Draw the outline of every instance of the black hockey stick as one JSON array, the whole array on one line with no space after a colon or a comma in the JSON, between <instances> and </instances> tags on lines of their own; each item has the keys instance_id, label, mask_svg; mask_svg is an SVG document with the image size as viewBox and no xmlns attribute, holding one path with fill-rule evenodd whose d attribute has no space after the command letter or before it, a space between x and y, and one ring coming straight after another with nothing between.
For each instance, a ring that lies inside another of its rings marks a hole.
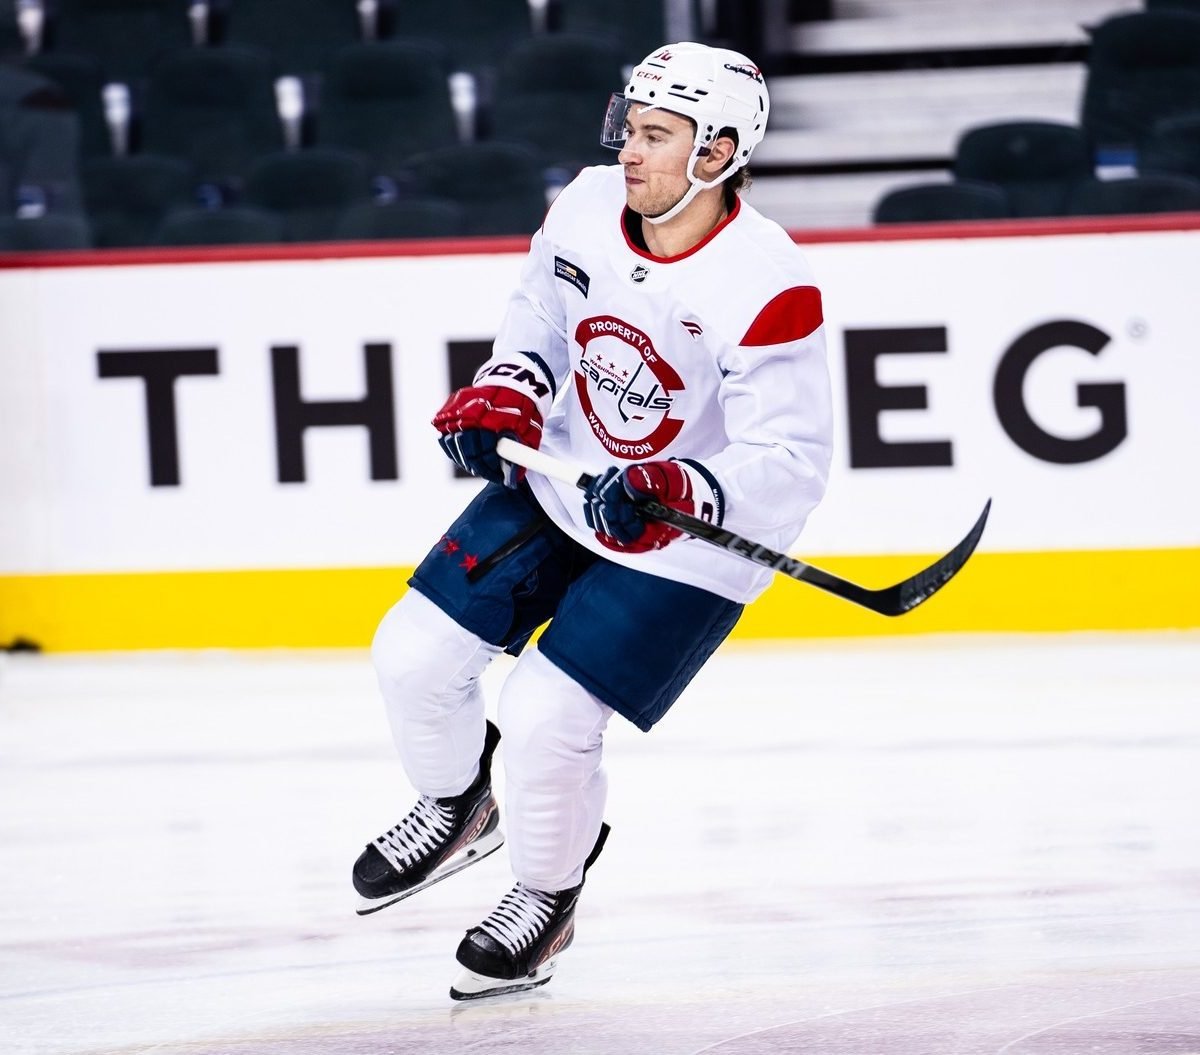
<instances>
[{"instance_id":1,"label":"black hockey stick","mask_svg":"<svg viewBox=\"0 0 1200 1055\"><path fill-rule=\"evenodd\" d=\"M963 566L976 548L985 527L991 504L990 498L970 531L951 551L925 569L893 586L877 589L869 589L740 536L720 527L670 508L654 500L639 503L639 512L670 524L689 534L770 569L818 588L886 616L899 616L916 608L944 586ZM593 475L577 470L538 450L527 447L507 438L500 438L496 451L503 459L584 490L595 479Z\"/></svg>"}]
</instances>

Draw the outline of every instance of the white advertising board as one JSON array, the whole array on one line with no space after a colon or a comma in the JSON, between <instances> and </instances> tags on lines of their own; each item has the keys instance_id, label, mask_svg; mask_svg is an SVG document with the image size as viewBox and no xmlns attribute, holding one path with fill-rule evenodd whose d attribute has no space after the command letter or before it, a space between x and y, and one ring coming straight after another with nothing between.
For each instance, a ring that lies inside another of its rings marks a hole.
<instances>
[{"instance_id":1,"label":"white advertising board","mask_svg":"<svg viewBox=\"0 0 1200 1055\"><path fill-rule=\"evenodd\" d=\"M0 574L402 565L417 561L478 485L454 477L427 422L450 388L452 356L491 341L518 273L520 252L0 269L0 500ZM823 289L838 423L836 458L827 498L795 550L806 555L920 553L944 550L965 530L989 494L996 502L982 550L1130 549L1200 546L1200 495L1193 484L1200 441L1200 307L1191 288L1200 270L1200 230L818 244L806 250Z\"/></svg>"}]
</instances>

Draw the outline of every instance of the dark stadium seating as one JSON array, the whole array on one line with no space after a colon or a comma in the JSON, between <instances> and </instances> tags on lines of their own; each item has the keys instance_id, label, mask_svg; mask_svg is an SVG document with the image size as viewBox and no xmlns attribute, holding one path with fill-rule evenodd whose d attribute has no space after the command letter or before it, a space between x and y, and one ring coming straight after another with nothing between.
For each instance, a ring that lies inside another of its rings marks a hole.
<instances>
[{"instance_id":1,"label":"dark stadium seating","mask_svg":"<svg viewBox=\"0 0 1200 1055\"><path fill-rule=\"evenodd\" d=\"M1200 0L1144 0L1144 6L1146 10L1180 10L1200 13Z\"/></svg>"},{"instance_id":2,"label":"dark stadium seating","mask_svg":"<svg viewBox=\"0 0 1200 1055\"><path fill-rule=\"evenodd\" d=\"M394 173L414 154L458 143L458 132L447 81L448 72L445 52L429 45L397 41L352 44L337 51L324 78L315 136L317 143L357 150L370 158L376 173Z\"/></svg>"},{"instance_id":3,"label":"dark stadium seating","mask_svg":"<svg viewBox=\"0 0 1200 1055\"><path fill-rule=\"evenodd\" d=\"M195 173L191 165L180 159L147 154L96 158L83 162L82 173L84 204L91 224L94 244L98 248L150 246L154 244L159 226L170 211L194 204Z\"/></svg>"},{"instance_id":4,"label":"dark stadium seating","mask_svg":"<svg viewBox=\"0 0 1200 1055\"><path fill-rule=\"evenodd\" d=\"M148 84L142 123L143 150L185 159L194 165L201 179L220 181L241 178L256 157L284 147L283 127L277 111L274 84L276 69L269 54L261 50L230 45L212 48L194 48L172 54L160 63Z\"/></svg>"},{"instance_id":5,"label":"dark stadium seating","mask_svg":"<svg viewBox=\"0 0 1200 1055\"><path fill-rule=\"evenodd\" d=\"M335 237L335 227L346 209L353 205L369 202L371 198L369 165L363 155L334 148L313 148L295 153L279 152L259 159L249 170L245 184L244 199L247 204L270 211L280 217L283 223L283 239L290 242L319 241Z\"/></svg>"},{"instance_id":6,"label":"dark stadium seating","mask_svg":"<svg viewBox=\"0 0 1200 1055\"><path fill-rule=\"evenodd\" d=\"M79 117L81 154L84 158L112 154L112 138L104 110L103 89L108 78L97 60L89 56L49 52L31 56L25 63L26 67L54 82L62 89L70 106Z\"/></svg>"},{"instance_id":7,"label":"dark stadium seating","mask_svg":"<svg viewBox=\"0 0 1200 1055\"><path fill-rule=\"evenodd\" d=\"M17 60L25 53L25 44L19 29L16 5L12 0L6 0L0 7L0 62Z\"/></svg>"},{"instance_id":8,"label":"dark stadium seating","mask_svg":"<svg viewBox=\"0 0 1200 1055\"><path fill-rule=\"evenodd\" d=\"M1077 183L1092 176L1093 168L1088 143L1081 129L1073 125L1044 121L1012 121L994 123L970 129L960 137L955 150L954 172L956 179L996 184L1004 189L1013 217L1041 217L1061 215L1070 189Z\"/></svg>"},{"instance_id":9,"label":"dark stadium seating","mask_svg":"<svg viewBox=\"0 0 1200 1055\"><path fill-rule=\"evenodd\" d=\"M1094 28L1082 103L1081 124L1099 156L1111 150L1132 150L1158 121L1195 108L1200 97L1200 15L1173 9L1127 13L1110 18Z\"/></svg>"},{"instance_id":10,"label":"dark stadium seating","mask_svg":"<svg viewBox=\"0 0 1200 1055\"><path fill-rule=\"evenodd\" d=\"M996 185L964 182L919 184L897 188L884 194L877 203L873 212L873 222L877 224L935 222L1001 219L1011 216L1008 200L1002 189Z\"/></svg>"},{"instance_id":11,"label":"dark stadium seating","mask_svg":"<svg viewBox=\"0 0 1200 1055\"><path fill-rule=\"evenodd\" d=\"M248 46L270 50L280 74L315 75L324 69L339 48L361 40L360 21L355 0L231 0L220 8L222 43Z\"/></svg>"},{"instance_id":12,"label":"dark stadium seating","mask_svg":"<svg viewBox=\"0 0 1200 1055\"><path fill-rule=\"evenodd\" d=\"M160 59L173 51L192 45L193 39L187 4L178 0L54 0L48 7L46 51L90 56L98 62L108 79L138 84L148 77Z\"/></svg>"},{"instance_id":13,"label":"dark stadium seating","mask_svg":"<svg viewBox=\"0 0 1200 1055\"><path fill-rule=\"evenodd\" d=\"M445 148L414 157L405 168L416 193L451 200L463 210L466 233L474 235L530 234L541 224L546 208L544 179L537 155L529 148L517 144L495 143L476 143Z\"/></svg>"},{"instance_id":14,"label":"dark stadium seating","mask_svg":"<svg viewBox=\"0 0 1200 1055\"><path fill-rule=\"evenodd\" d=\"M664 3L659 0L608 0L604 3L598 3L593 0L558 0L557 9L560 28L563 32L584 35L609 41L618 47L626 65L636 64L654 49L668 42Z\"/></svg>"},{"instance_id":15,"label":"dark stadium seating","mask_svg":"<svg viewBox=\"0 0 1200 1055\"><path fill-rule=\"evenodd\" d=\"M1109 180L1092 179L1078 185L1067 198L1066 213L1073 216L1089 216L1200 211L1200 180L1178 175L1149 175Z\"/></svg>"},{"instance_id":16,"label":"dark stadium seating","mask_svg":"<svg viewBox=\"0 0 1200 1055\"><path fill-rule=\"evenodd\" d=\"M617 44L587 36L542 35L514 46L500 63L496 81L492 128L494 138L528 143L537 149L545 166L560 165L574 169L590 164L616 164L616 152L600 145L600 131L610 94L623 87L622 56Z\"/></svg>"},{"instance_id":17,"label":"dark stadium seating","mask_svg":"<svg viewBox=\"0 0 1200 1055\"><path fill-rule=\"evenodd\" d=\"M86 249L92 246L89 226L85 217L78 213L48 213L39 217L18 219L12 217L0 219L0 251L20 251Z\"/></svg>"},{"instance_id":18,"label":"dark stadium seating","mask_svg":"<svg viewBox=\"0 0 1200 1055\"><path fill-rule=\"evenodd\" d=\"M587 164L616 164L616 153L599 146L597 129L608 95L623 84L623 70L672 36L683 11L659 0L550 0L544 5L514 0L208 0L203 27L190 0L43 0L46 16L39 54L35 20L14 0L0 0L0 54L6 71L39 78L30 99L4 101L15 82L0 83L0 217L20 206L23 217L87 212L91 245L138 245L156 237L162 215L185 205L246 206L195 223L239 241L278 228L281 238L394 238L529 232L541 221L547 193ZM880 84L893 73L881 15L873 10L857 20L824 0L780 4L776 22L766 18L763 4L688 4L696 38L734 46L742 39L759 41L768 67L781 70L772 128L784 131L756 169L767 213L790 224L831 204L815 223L908 222L1064 215L1083 207L1095 214L1178 206L1188 193L1179 183L1094 186L1095 173L1200 177L1200 0L1148 0L1082 29L1059 4L1047 8L1046 44L1058 35L1073 51L1044 59L1050 86L1019 98L1031 114L1078 108L1056 120L1004 119L1001 68L963 103L963 132L945 126L908 140L880 134L877 151L900 151L877 169L851 115L840 133L834 80L841 71ZM247 197L250 169L289 150L309 160L272 162L282 170L313 165L334 148L364 156L373 194L356 190L350 205L334 179L318 212L267 209L261 186ZM964 12L948 33L937 33L894 79L908 86L919 66L958 61L936 49L966 31ZM113 79L131 84L132 138L113 134L103 89ZM281 120L281 74L301 77L306 108L301 123ZM871 202L878 179L834 185L846 165L862 173L891 171L899 188ZM992 5L978 28L981 49L1003 29L1003 5ZM908 121L890 101L876 125ZM809 158L821 158L822 173L796 175ZM859 38L866 49L855 59L844 43ZM467 121L468 85L473 85L476 113ZM784 180L818 193L784 191ZM1062 70L1075 63L1069 90ZM1087 64L1081 93L1077 63ZM256 212L270 215L254 232ZM862 99L883 98L873 86ZM769 23L779 39L762 36Z\"/></svg>"},{"instance_id":19,"label":"dark stadium seating","mask_svg":"<svg viewBox=\"0 0 1200 1055\"><path fill-rule=\"evenodd\" d=\"M1179 174L1200 178L1200 110L1157 122L1142 141L1139 151L1139 174Z\"/></svg>"},{"instance_id":20,"label":"dark stadium seating","mask_svg":"<svg viewBox=\"0 0 1200 1055\"><path fill-rule=\"evenodd\" d=\"M29 69L15 66L0 65L0 165L6 172L11 191L8 207L23 204L42 210L76 213L81 207L78 168L80 152L80 122L63 90L53 82Z\"/></svg>"},{"instance_id":21,"label":"dark stadium seating","mask_svg":"<svg viewBox=\"0 0 1200 1055\"><path fill-rule=\"evenodd\" d=\"M176 210L168 214L159 229L155 243L162 246L201 246L243 244L266 244L282 242L284 235L284 223L282 218L268 211L248 206L235 206L217 209L191 208Z\"/></svg>"},{"instance_id":22,"label":"dark stadium seating","mask_svg":"<svg viewBox=\"0 0 1200 1055\"><path fill-rule=\"evenodd\" d=\"M414 197L387 203L371 202L350 207L341 217L335 228L335 237L347 240L365 240L451 237L467 234L464 210L452 202L436 198Z\"/></svg>"},{"instance_id":23,"label":"dark stadium seating","mask_svg":"<svg viewBox=\"0 0 1200 1055\"><path fill-rule=\"evenodd\" d=\"M447 48L452 70L480 71L490 68L517 42L532 35L532 22L528 0L399 0L390 6L392 35L401 38L427 38Z\"/></svg>"}]
</instances>

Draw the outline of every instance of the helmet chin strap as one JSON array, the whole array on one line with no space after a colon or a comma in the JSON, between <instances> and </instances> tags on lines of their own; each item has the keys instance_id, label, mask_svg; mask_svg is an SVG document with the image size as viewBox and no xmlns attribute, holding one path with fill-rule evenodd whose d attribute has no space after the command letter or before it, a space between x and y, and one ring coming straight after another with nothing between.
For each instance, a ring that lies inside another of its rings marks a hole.
<instances>
[{"instance_id":1,"label":"helmet chin strap","mask_svg":"<svg viewBox=\"0 0 1200 1055\"><path fill-rule=\"evenodd\" d=\"M717 187L736 172L739 166L733 166L721 173L718 178L710 182L701 181L694 173L695 166L701 156L707 152L707 146L697 145L690 156L687 170L690 187L680 199L666 212L654 217L643 215L643 219L655 225L669 221L682 212L702 190Z\"/></svg>"},{"instance_id":2,"label":"helmet chin strap","mask_svg":"<svg viewBox=\"0 0 1200 1055\"><path fill-rule=\"evenodd\" d=\"M643 215L643 219L650 223L657 225L669 221L682 212L704 186L702 183L693 180L690 187L675 205L665 212L657 216L649 216Z\"/></svg>"}]
</instances>

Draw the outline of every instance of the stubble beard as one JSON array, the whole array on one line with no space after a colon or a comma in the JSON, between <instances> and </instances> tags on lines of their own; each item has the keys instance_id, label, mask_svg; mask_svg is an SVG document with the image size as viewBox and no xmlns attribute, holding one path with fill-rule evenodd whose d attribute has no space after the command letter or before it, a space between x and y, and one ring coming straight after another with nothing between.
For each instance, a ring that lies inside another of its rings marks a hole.
<instances>
[{"instance_id":1,"label":"stubble beard","mask_svg":"<svg viewBox=\"0 0 1200 1055\"><path fill-rule=\"evenodd\" d=\"M663 194L644 196L640 205L635 200L634 190L627 188L627 204L632 211L643 217L654 219L666 213L680 201L686 191L665 200ZM643 184L642 190L646 191L647 185Z\"/></svg>"}]
</instances>

